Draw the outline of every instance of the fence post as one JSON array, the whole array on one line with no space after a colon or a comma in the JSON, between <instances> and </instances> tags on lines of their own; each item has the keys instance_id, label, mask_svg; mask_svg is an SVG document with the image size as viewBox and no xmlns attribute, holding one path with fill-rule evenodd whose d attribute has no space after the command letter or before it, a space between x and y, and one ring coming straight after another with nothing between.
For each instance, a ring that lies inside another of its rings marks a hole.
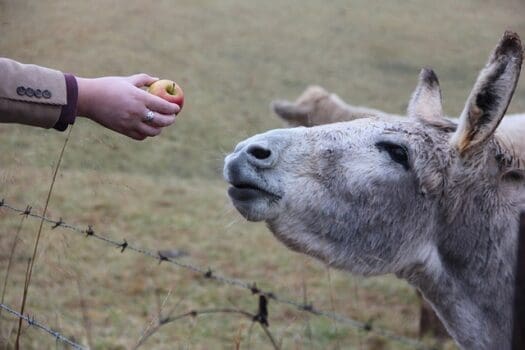
<instances>
[{"instance_id":1,"label":"fence post","mask_svg":"<svg viewBox=\"0 0 525 350\"><path fill-rule=\"evenodd\" d=\"M518 240L518 247L515 290L514 305L513 335L512 344L512 350L520 350L525 349L525 212L522 212L520 216L520 220Z\"/></svg>"}]
</instances>

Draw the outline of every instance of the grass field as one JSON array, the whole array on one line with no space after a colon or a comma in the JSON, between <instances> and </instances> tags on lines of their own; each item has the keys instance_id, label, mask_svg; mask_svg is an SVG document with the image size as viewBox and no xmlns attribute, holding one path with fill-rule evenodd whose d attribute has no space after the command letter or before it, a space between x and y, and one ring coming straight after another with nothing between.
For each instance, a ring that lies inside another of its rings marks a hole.
<instances>
[{"instance_id":1,"label":"grass field","mask_svg":"<svg viewBox=\"0 0 525 350\"><path fill-rule=\"evenodd\" d=\"M56 68L81 76L126 75L142 72L179 81L186 93L186 105L177 123L155 139L139 142L125 139L79 117L74 127L49 208L49 215L80 225L91 225L115 238L153 249L182 249L190 254L183 260L212 268L226 275L250 281L296 300L306 300L321 309L330 310L412 337L417 337L418 305L413 289L393 276L365 279L325 268L321 263L289 251L275 240L263 224L246 223L229 203L221 173L223 156L240 140L257 132L284 126L267 108L273 98L295 98L309 83L321 84L350 102L402 114L422 66L434 67L441 81L446 114L458 115L480 68L505 29L513 29L525 37L525 4L517 0L415 1L276 1L208 0L154 1L28 1L0 0L0 56ZM175 313L218 307L237 307L255 312L258 300L245 291L205 280L200 276L128 252L122 253L111 247L45 226L28 301L28 313L75 340L96 349L124 349L133 347L146 327L157 314L158 304L164 302L165 311L176 306ZM41 211L65 133L4 124L0 128L0 197L23 208L30 203L35 211ZM221 314L182 320L162 327L140 348L151 349L232 349L239 343L241 349L268 349L272 346L257 326L249 333L251 321ZM270 330L286 349L406 349L402 345L270 302ZM38 223L28 218L23 224L8 285L6 303L19 308L27 259L31 254ZM0 281L3 286L8 258L21 217L0 209ZM55 340L30 327L23 332L22 349L55 348ZM3 313L0 319L0 348L13 347L15 321ZM525 111L525 86L521 81L509 112Z\"/></svg>"}]
</instances>

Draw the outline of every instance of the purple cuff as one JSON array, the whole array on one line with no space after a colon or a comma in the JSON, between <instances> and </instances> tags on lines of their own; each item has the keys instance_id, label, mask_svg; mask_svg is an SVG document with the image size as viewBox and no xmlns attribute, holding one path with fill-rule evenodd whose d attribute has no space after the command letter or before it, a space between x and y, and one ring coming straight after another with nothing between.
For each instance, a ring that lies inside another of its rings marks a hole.
<instances>
[{"instance_id":1,"label":"purple cuff","mask_svg":"<svg viewBox=\"0 0 525 350\"><path fill-rule=\"evenodd\" d=\"M77 111L78 93L78 87L76 79L72 74L64 74L66 83L67 100L67 104L62 107L61 113L59 118L53 128L57 130L62 131L66 130L69 125L74 124L75 119Z\"/></svg>"}]
</instances>

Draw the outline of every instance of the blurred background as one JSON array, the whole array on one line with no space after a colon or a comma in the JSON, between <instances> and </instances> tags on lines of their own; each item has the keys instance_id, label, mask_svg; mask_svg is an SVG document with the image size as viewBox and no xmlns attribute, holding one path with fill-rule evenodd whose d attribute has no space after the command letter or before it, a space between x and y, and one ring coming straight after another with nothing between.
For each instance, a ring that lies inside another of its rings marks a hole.
<instances>
[{"instance_id":1,"label":"blurred background","mask_svg":"<svg viewBox=\"0 0 525 350\"><path fill-rule=\"evenodd\" d=\"M319 84L342 97L346 102L403 114L421 67L432 67L438 74L443 92L445 113L458 116L478 73L506 28L525 36L525 3L518 0L371 1L367 0L301 1L188 0L147 2L136 0L108 1L52 1L0 0L0 56L53 68L79 76L128 75L141 72L177 81L185 91L185 106L175 124L156 138L137 143L79 117L74 125L48 210L49 216L95 229L150 249L182 250L188 254L182 259L258 285L325 310L332 310L408 337L418 338L419 303L411 286L391 276L364 279L331 269L314 260L292 252L277 242L263 224L247 223L230 205L222 175L223 158L241 140L256 133L285 126L268 108L272 98L294 99L310 84ZM159 305L175 314L212 307L236 307L256 312L257 300L243 290L218 284L186 271L104 245L48 226L44 228L26 309L39 320L92 349L131 349L158 313ZM41 213L57 159L67 133L14 125L0 125L0 197L21 208L31 204L35 212ZM140 347L146 349L271 349L271 345L264 333L247 319L220 314L181 320L162 327ZM270 331L285 349L406 349L404 345L269 302ZM5 303L19 308L27 260L31 256L38 220L23 220L7 285ZM5 283L5 270L22 217L0 210L0 283ZM32 328L24 328L22 349L57 348L54 339ZM0 348L12 349L17 323L8 314L0 315ZM521 81L508 112L525 112L525 85ZM436 341L429 335L422 340L432 345Z\"/></svg>"}]
</instances>

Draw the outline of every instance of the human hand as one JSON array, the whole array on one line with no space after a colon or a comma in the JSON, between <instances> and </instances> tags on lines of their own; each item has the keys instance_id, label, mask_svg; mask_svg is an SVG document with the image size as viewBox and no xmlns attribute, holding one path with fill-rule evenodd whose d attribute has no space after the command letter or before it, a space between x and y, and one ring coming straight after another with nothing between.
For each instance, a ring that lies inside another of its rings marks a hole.
<instances>
[{"instance_id":1,"label":"human hand","mask_svg":"<svg viewBox=\"0 0 525 350\"><path fill-rule=\"evenodd\" d=\"M148 86L158 79L145 74L137 74L129 77L104 77L92 79L77 78L78 88L78 101L77 110L79 115L86 117L112 130L137 140L142 140L148 137L152 137L160 134L162 128L171 125L175 120L175 116L180 110L178 105L164 100L141 89L141 87ZM148 111L152 111L154 117L152 121L145 123L144 118Z\"/></svg>"}]
</instances>

